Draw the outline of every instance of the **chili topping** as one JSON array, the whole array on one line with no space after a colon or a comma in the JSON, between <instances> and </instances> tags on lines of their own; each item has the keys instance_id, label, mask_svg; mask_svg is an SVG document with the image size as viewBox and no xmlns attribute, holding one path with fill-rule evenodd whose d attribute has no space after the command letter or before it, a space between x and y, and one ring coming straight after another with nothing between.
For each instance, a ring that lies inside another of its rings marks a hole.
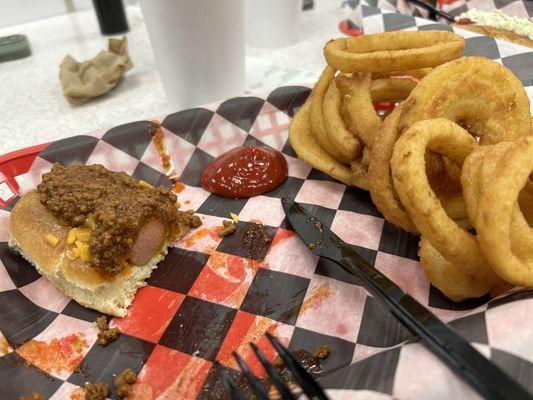
<instances>
[{"instance_id":1,"label":"chili topping","mask_svg":"<svg viewBox=\"0 0 533 400\"><path fill-rule=\"evenodd\" d=\"M176 206L177 197L169 189L163 186L155 188L143 181L138 181L123 172L111 172L101 165L74 165L67 167L55 163L49 173L42 174L42 183L38 185L38 192L41 203L61 221L70 227L89 227L90 235L86 240L76 240L76 246L81 250L87 250L90 255L90 263L101 271L112 275L121 271L127 264L127 255L144 224L153 219L158 220L163 223L167 240L173 240L184 227L197 222L193 215L179 212Z\"/></svg>"}]
</instances>

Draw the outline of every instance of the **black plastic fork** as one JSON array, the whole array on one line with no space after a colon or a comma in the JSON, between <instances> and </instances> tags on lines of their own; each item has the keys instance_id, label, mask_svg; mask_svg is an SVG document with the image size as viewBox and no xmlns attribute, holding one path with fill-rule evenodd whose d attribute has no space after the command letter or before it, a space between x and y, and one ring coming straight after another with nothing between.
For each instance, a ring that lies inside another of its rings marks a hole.
<instances>
[{"instance_id":1,"label":"black plastic fork","mask_svg":"<svg viewBox=\"0 0 533 400\"><path fill-rule=\"evenodd\" d=\"M406 0L409 2L421 8L423 8L430 12L430 13L434 15L432 19L436 20L435 15L442 17L450 22L455 22L455 18L451 15L439 9L439 8L432 4L426 3L424 1L420 0Z\"/></svg>"},{"instance_id":2,"label":"black plastic fork","mask_svg":"<svg viewBox=\"0 0 533 400\"><path fill-rule=\"evenodd\" d=\"M292 355L274 336L267 332L266 335L268 339L272 344L287 368L291 372L295 382L297 383L310 400L329 400L319 385L314 379L297 361ZM254 343L249 343L252 349L275 386L279 393L279 398L286 400L297 400L288 385L272 365L268 361L263 353ZM250 385L251 389L259 400L270 400L271 398L259 380L251 371L249 367L236 352L232 352L234 357ZM239 389L237 385L229 375L223 368L219 368L224 384L230 392L233 399L240 400L246 400L244 393Z\"/></svg>"}]
</instances>

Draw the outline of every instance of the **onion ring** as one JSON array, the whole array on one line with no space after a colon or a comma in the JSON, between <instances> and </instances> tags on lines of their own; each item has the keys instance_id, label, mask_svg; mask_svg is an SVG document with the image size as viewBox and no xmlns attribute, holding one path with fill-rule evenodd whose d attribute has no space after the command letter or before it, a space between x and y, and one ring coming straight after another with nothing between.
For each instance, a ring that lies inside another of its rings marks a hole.
<instances>
[{"instance_id":1,"label":"onion ring","mask_svg":"<svg viewBox=\"0 0 533 400\"><path fill-rule=\"evenodd\" d=\"M491 60L481 57L464 57L437 67L424 78L413 90L408 99L404 101L400 125L402 131L418 121L437 118L445 118L464 127L471 133L479 136L481 145L514 140L527 136L531 131L531 120L529 99L521 83L509 69Z\"/></svg>"},{"instance_id":2,"label":"onion ring","mask_svg":"<svg viewBox=\"0 0 533 400\"><path fill-rule=\"evenodd\" d=\"M378 209L389 222L411 233L418 234L417 229L397 198L392 179L390 165L390 160L392 157L394 146L399 136L398 124L401 114L401 104L385 119L381 129L377 134L375 144L371 154L368 173L368 179L370 183L370 192L372 200Z\"/></svg>"},{"instance_id":3,"label":"onion ring","mask_svg":"<svg viewBox=\"0 0 533 400\"><path fill-rule=\"evenodd\" d=\"M327 66L322 73L318 81L313 90L311 97L310 112L311 132L319 146L330 155L337 160L346 164L350 162L349 158L342 155L342 153L335 148L328 136L324 119L323 108L324 97L329 86L335 75L335 70Z\"/></svg>"},{"instance_id":4,"label":"onion ring","mask_svg":"<svg viewBox=\"0 0 533 400\"><path fill-rule=\"evenodd\" d=\"M351 170L346 166L342 164L320 147L311 133L310 115L310 110L311 106L308 100L292 119L289 129L289 137L290 143L299 158L308 163L317 169L348 185L354 185L362 188L368 191L368 182L362 179L357 181L353 179Z\"/></svg>"},{"instance_id":5,"label":"onion ring","mask_svg":"<svg viewBox=\"0 0 533 400\"><path fill-rule=\"evenodd\" d=\"M405 78L384 78L372 80L370 90L372 100L376 102L397 102L406 99L417 84L415 81Z\"/></svg>"},{"instance_id":6,"label":"onion ring","mask_svg":"<svg viewBox=\"0 0 533 400\"><path fill-rule=\"evenodd\" d=\"M522 193L527 194L527 191L523 190L520 193L511 218L511 244L513 252L521 258L533 258L533 229L531 229L525 216L521 211L520 202ZM480 178L481 194L483 195L485 188L491 185L493 175L498 163L506 151L511 147L513 142L503 142L498 144L490 146L489 150L485 155L480 166Z\"/></svg>"},{"instance_id":7,"label":"onion ring","mask_svg":"<svg viewBox=\"0 0 533 400\"><path fill-rule=\"evenodd\" d=\"M325 95L323 105L324 118L327 136L333 145L342 155L346 159L350 162L354 160L361 153L362 149L361 143L346 127L341 115L341 109L343 97L342 93L337 87L334 80L332 80Z\"/></svg>"},{"instance_id":8,"label":"onion ring","mask_svg":"<svg viewBox=\"0 0 533 400\"><path fill-rule=\"evenodd\" d=\"M398 198L392 179L390 161L392 157L394 146L399 136L398 122L401 114L401 104L386 119L376 137L375 146L371 153L368 171L368 179L370 183L370 193L372 200L387 221L413 234L419 234L417 229ZM461 186L449 177L444 169L442 158L429 151L425 157L427 174L430 185L440 200L448 216L454 220L465 219L467 215L464 202L461 195ZM355 168L352 162L352 171Z\"/></svg>"},{"instance_id":9,"label":"onion ring","mask_svg":"<svg viewBox=\"0 0 533 400\"><path fill-rule=\"evenodd\" d=\"M461 169L448 158L428 151L425 156L426 164L426 172L428 176L428 180L432 189L437 195L447 215L454 220L464 220L467 224L463 223L463 227L472 225L467 219L467 215L466 207L462 192L462 187L460 181L460 177Z\"/></svg>"},{"instance_id":10,"label":"onion ring","mask_svg":"<svg viewBox=\"0 0 533 400\"><path fill-rule=\"evenodd\" d=\"M511 223L514 211L518 209L517 203L520 192L529 182L529 178L533 170L533 135L512 144L502 156L497 165L488 186L483 188L482 195L479 202L479 208L475 225L477 230L480 246L487 260L495 272L506 281L518 285L533 287L533 258L522 258L513 251L511 228L516 223ZM532 229L524 219L522 226L527 225L529 235L533 235ZM523 220L523 215L520 211L518 217Z\"/></svg>"},{"instance_id":11,"label":"onion ring","mask_svg":"<svg viewBox=\"0 0 533 400\"><path fill-rule=\"evenodd\" d=\"M476 221L478 214L479 202L484 189L490 185L493 174L499 161L505 152L512 146L513 142L504 142L493 145L483 146L478 148L469 155L465 161L462 172L461 181L464 188L464 196L470 220ZM519 194L517 206L513 212L511 224L511 241L513 251L521 256L533 254L533 236L529 226L533 221L533 216L531 213L531 207L533 204L533 194L531 181L526 186Z\"/></svg>"},{"instance_id":12,"label":"onion ring","mask_svg":"<svg viewBox=\"0 0 533 400\"><path fill-rule=\"evenodd\" d=\"M401 71L426 67L433 67L457 58L461 56L465 45L464 38L456 34L445 31L431 31L401 31L380 33L348 38L343 38L329 41L324 48L324 54L328 64L335 69L345 73L352 72L382 72Z\"/></svg>"},{"instance_id":13,"label":"onion ring","mask_svg":"<svg viewBox=\"0 0 533 400\"><path fill-rule=\"evenodd\" d=\"M360 181L369 182L368 177L368 166L370 161L371 151L369 147L364 147L362 156L358 157L355 161L351 163L352 174L354 181Z\"/></svg>"},{"instance_id":14,"label":"onion ring","mask_svg":"<svg viewBox=\"0 0 533 400\"><path fill-rule=\"evenodd\" d=\"M429 241L422 237L419 244L419 252L420 262L425 275L432 285L438 288L448 298L453 301L459 302L469 298L477 298L482 296L490 291L491 285L470 275L462 268L448 261L433 247Z\"/></svg>"},{"instance_id":15,"label":"onion ring","mask_svg":"<svg viewBox=\"0 0 533 400\"><path fill-rule=\"evenodd\" d=\"M387 78L396 77L400 77L409 76L414 78L421 79L427 75L432 70L431 67L416 69L401 71L397 71L382 73L373 73L372 75L373 79Z\"/></svg>"},{"instance_id":16,"label":"onion ring","mask_svg":"<svg viewBox=\"0 0 533 400\"><path fill-rule=\"evenodd\" d=\"M459 226L447 214L428 181L425 165L425 158L426 150L431 150L450 158L458 165L462 165L465 159L478 145L477 141L465 130L455 123L442 119L420 121L411 126L398 140L395 145L391 162L392 174L395 188L401 200L418 230L445 259L464 268L466 272L490 285L495 284L499 280L485 261L475 237Z\"/></svg>"},{"instance_id":17,"label":"onion ring","mask_svg":"<svg viewBox=\"0 0 533 400\"><path fill-rule=\"evenodd\" d=\"M352 179L355 184L353 185L365 190L368 190L370 184L368 177L368 171L360 161L355 161L351 163ZM356 182L363 182L363 186L359 183Z\"/></svg>"},{"instance_id":18,"label":"onion ring","mask_svg":"<svg viewBox=\"0 0 533 400\"><path fill-rule=\"evenodd\" d=\"M524 189L520 192L518 200L520 208L520 210L524 216L524 217L530 226L533 227L533 184L531 176L530 181Z\"/></svg>"},{"instance_id":19,"label":"onion ring","mask_svg":"<svg viewBox=\"0 0 533 400\"><path fill-rule=\"evenodd\" d=\"M481 165L483 158L491 148L493 146L481 146L472 151L464 161L461 173L461 182L463 189L463 196L465 201L467 214L470 221L476 221L478 209L478 204L481 193L481 180L480 176L481 170Z\"/></svg>"},{"instance_id":20,"label":"onion ring","mask_svg":"<svg viewBox=\"0 0 533 400\"><path fill-rule=\"evenodd\" d=\"M373 105L370 91L372 82L370 74L353 74L352 79L345 76L338 76L335 80L336 85L344 95L344 102L351 121L351 127L357 135L363 142L365 146L372 147L374 142L375 136L382 124L382 120L376 112Z\"/></svg>"}]
</instances>

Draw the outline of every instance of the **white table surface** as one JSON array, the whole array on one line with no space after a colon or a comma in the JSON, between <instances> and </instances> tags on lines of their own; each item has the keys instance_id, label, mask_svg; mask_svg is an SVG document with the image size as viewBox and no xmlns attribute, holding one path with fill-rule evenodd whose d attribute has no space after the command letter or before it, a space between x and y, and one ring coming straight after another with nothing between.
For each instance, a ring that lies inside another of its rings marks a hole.
<instances>
[{"instance_id":1,"label":"white table surface","mask_svg":"<svg viewBox=\"0 0 533 400\"><path fill-rule=\"evenodd\" d=\"M141 119L160 116L173 111L168 106L141 13L138 7L127 7L130 30L128 34L129 50L134 67L117 87L106 95L80 106L71 106L62 94L59 78L59 64L67 53L79 60L90 58L107 47L107 38L100 34L94 10L83 11L0 29L0 37L18 33L27 35L32 49L32 57L0 64L0 154L29 146ZM314 81L325 64L322 54L323 44L332 37L341 36L337 26L344 13L340 8L338 0L318 0L315 10L303 12L300 35L302 39L298 44L285 48L270 50L247 48L247 92L265 92L283 84L309 83Z\"/></svg>"}]
</instances>

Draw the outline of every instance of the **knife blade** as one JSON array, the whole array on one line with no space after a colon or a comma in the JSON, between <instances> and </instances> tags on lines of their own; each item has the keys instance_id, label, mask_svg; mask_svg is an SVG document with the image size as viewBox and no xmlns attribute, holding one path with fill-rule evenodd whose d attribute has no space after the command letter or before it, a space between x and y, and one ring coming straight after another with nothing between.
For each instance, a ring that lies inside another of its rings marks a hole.
<instances>
[{"instance_id":1,"label":"knife blade","mask_svg":"<svg viewBox=\"0 0 533 400\"><path fill-rule=\"evenodd\" d=\"M282 197L282 203L287 219L295 231L314 254L334 262L351 274L361 279L369 292L384 303L395 317L414 334L419 336L423 344L445 363L462 379L475 389L479 394L488 399L533 399L531 395L503 371L475 349L454 330L434 315L360 256L355 250L342 240L298 203Z\"/></svg>"}]
</instances>

